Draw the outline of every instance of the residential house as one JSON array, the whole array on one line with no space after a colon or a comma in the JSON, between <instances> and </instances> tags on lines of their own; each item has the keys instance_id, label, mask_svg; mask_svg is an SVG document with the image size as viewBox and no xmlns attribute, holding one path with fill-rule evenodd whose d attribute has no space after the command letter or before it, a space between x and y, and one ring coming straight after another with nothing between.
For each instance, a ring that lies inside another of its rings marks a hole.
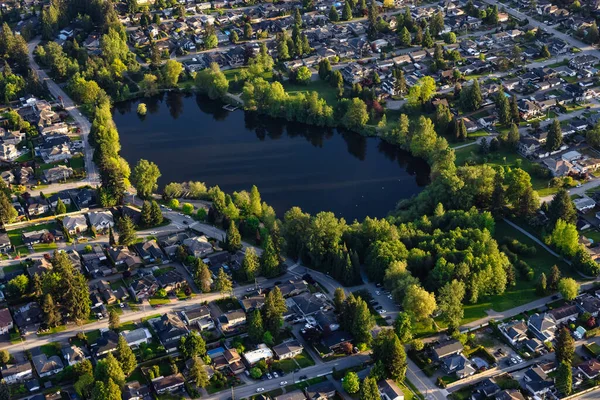
<instances>
[{"instance_id":1,"label":"residential house","mask_svg":"<svg viewBox=\"0 0 600 400\"><path fill-rule=\"evenodd\" d=\"M447 341L440 343L432 347L432 356L436 361L440 361L445 358L450 356L457 355L461 354L463 350L463 346L457 339L452 339Z\"/></svg>"},{"instance_id":2,"label":"residential house","mask_svg":"<svg viewBox=\"0 0 600 400\"><path fill-rule=\"evenodd\" d=\"M585 294L580 296L576 300L577 306L581 313L588 313L594 317L598 317L600 310L600 299L596 297L589 294Z\"/></svg>"},{"instance_id":3,"label":"residential house","mask_svg":"<svg viewBox=\"0 0 600 400\"><path fill-rule=\"evenodd\" d=\"M306 400L306 396L305 396L304 392L299 389L294 390L281 395L277 396L274 397L273 400Z\"/></svg>"},{"instance_id":4,"label":"residential house","mask_svg":"<svg viewBox=\"0 0 600 400\"><path fill-rule=\"evenodd\" d=\"M283 297L290 297L295 296L308 291L308 286L307 282L302 279L298 278L299 279L292 279L281 284L277 285L281 292Z\"/></svg>"},{"instance_id":5,"label":"residential house","mask_svg":"<svg viewBox=\"0 0 600 400\"><path fill-rule=\"evenodd\" d=\"M152 380L152 384L157 394L171 393L183 388L185 383L185 379L181 373L177 373L164 377L159 377Z\"/></svg>"},{"instance_id":6,"label":"residential house","mask_svg":"<svg viewBox=\"0 0 600 400\"><path fill-rule=\"evenodd\" d=\"M544 348L544 344L538 339L534 337L534 338L526 340L524 343L526 348L530 351L534 353L538 352Z\"/></svg>"},{"instance_id":7,"label":"residential house","mask_svg":"<svg viewBox=\"0 0 600 400\"><path fill-rule=\"evenodd\" d=\"M600 373L600 362L593 358L589 360L582 363L577 367L584 375L588 379L592 380L597 378Z\"/></svg>"},{"instance_id":8,"label":"residential house","mask_svg":"<svg viewBox=\"0 0 600 400\"><path fill-rule=\"evenodd\" d=\"M58 204L58 200L60 199L64 205L71 205L72 201L70 195L66 192L60 192L55 194L54 194L49 197L46 199L47 201L54 210Z\"/></svg>"},{"instance_id":9,"label":"residential house","mask_svg":"<svg viewBox=\"0 0 600 400\"><path fill-rule=\"evenodd\" d=\"M148 400L152 399L150 387L146 385L143 386L137 381L126 383L126 384L123 390L122 395L123 400Z\"/></svg>"},{"instance_id":10,"label":"residential house","mask_svg":"<svg viewBox=\"0 0 600 400\"><path fill-rule=\"evenodd\" d=\"M305 390L306 395L309 400L327 400L332 399L336 397L336 389L332 381L326 380L326 381L318 383L308 386Z\"/></svg>"},{"instance_id":11,"label":"residential house","mask_svg":"<svg viewBox=\"0 0 600 400\"><path fill-rule=\"evenodd\" d=\"M167 352L172 352L177 350L180 338L188 334L189 332L188 328L178 315L171 313L167 313L160 317L150 320L152 328L153 328L161 343L165 348Z\"/></svg>"},{"instance_id":12,"label":"residential house","mask_svg":"<svg viewBox=\"0 0 600 400\"><path fill-rule=\"evenodd\" d=\"M552 379L548 377L546 373L538 366L533 366L525 372L523 380L523 387L535 396L541 396L550 391L554 385Z\"/></svg>"},{"instance_id":13,"label":"residential house","mask_svg":"<svg viewBox=\"0 0 600 400\"><path fill-rule=\"evenodd\" d=\"M250 296L239 300L243 310L248 313L254 310L260 310L265 302L265 294L255 294L257 295Z\"/></svg>"},{"instance_id":14,"label":"residential house","mask_svg":"<svg viewBox=\"0 0 600 400\"><path fill-rule=\"evenodd\" d=\"M88 227L86 218L82 215L68 215L64 217L62 222L65 229L70 235L77 235L87 231Z\"/></svg>"},{"instance_id":15,"label":"residential house","mask_svg":"<svg viewBox=\"0 0 600 400\"><path fill-rule=\"evenodd\" d=\"M40 215L45 213L49 211L49 207L46 201L40 197L32 196L27 201L27 211L30 216Z\"/></svg>"},{"instance_id":16,"label":"residential house","mask_svg":"<svg viewBox=\"0 0 600 400\"><path fill-rule=\"evenodd\" d=\"M265 344L259 344L256 350L249 351L243 352L243 359L245 363L249 368L255 365L260 361L263 360L267 361L272 359L274 355L272 350Z\"/></svg>"},{"instance_id":17,"label":"residential house","mask_svg":"<svg viewBox=\"0 0 600 400\"><path fill-rule=\"evenodd\" d=\"M96 343L91 346L97 358L98 357L107 354L116 350L118 342L119 336L118 334L111 330L106 329L102 329L101 334Z\"/></svg>"},{"instance_id":18,"label":"residential house","mask_svg":"<svg viewBox=\"0 0 600 400\"><path fill-rule=\"evenodd\" d=\"M12 161L16 159L19 155L19 154L15 146L16 145L11 144L1 143L0 146L0 160L8 161Z\"/></svg>"},{"instance_id":19,"label":"residential house","mask_svg":"<svg viewBox=\"0 0 600 400\"><path fill-rule=\"evenodd\" d=\"M546 166L552 175L556 177L566 176L573 171L573 164L569 162L562 159L547 158L542 161Z\"/></svg>"},{"instance_id":20,"label":"residential house","mask_svg":"<svg viewBox=\"0 0 600 400\"><path fill-rule=\"evenodd\" d=\"M208 239L205 235L189 238L188 238L183 241L183 245L187 248L189 253L195 257L204 257L208 254L213 253L213 246L208 241Z\"/></svg>"},{"instance_id":21,"label":"residential house","mask_svg":"<svg viewBox=\"0 0 600 400\"><path fill-rule=\"evenodd\" d=\"M32 377L32 367L30 361L24 361L12 365L8 365L3 369L1 371L2 377L7 384L13 384L25 381Z\"/></svg>"},{"instance_id":22,"label":"residential house","mask_svg":"<svg viewBox=\"0 0 600 400\"><path fill-rule=\"evenodd\" d=\"M85 189L85 188L78 191L72 191L71 194L75 203L79 209L83 209L88 208L94 203L94 191L91 189Z\"/></svg>"},{"instance_id":23,"label":"residential house","mask_svg":"<svg viewBox=\"0 0 600 400\"><path fill-rule=\"evenodd\" d=\"M2 308L4 309L0 309L0 334L4 335L5 334L6 334L12 329L14 325L12 317L10 312L8 308Z\"/></svg>"},{"instance_id":24,"label":"residential house","mask_svg":"<svg viewBox=\"0 0 600 400\"><path fill-rule=\"evenodd\" d=\"M110 212L106 211L100 211L96 212L89 212L87 215L91 226L95 228L97 231L101 231L106 230L110 227L114 227L114 221L113 216Z\"/></svg>"},{"instance_id":25,"label":"residential house","mask_svg":"<svg viewBox=\"0 0 600 400\"><path fill-rule=\"evenodd\" d=\"M312 293L305 293L286 299L286 303L289 309L293 310L298 314L305 316L309 316L315 314L321 310L325 311L331 308L330 304L329 304L325 295L318 293L310 294Z\"/></svg>"},{"instance_id":26,"label":"residential house","mask_svg":"<svg viewBox=\"0 0 600 400\"><path fill-rule=\"evenodd\" d=\"M22 335L26 335L38 330L39 326L43 319L43 314L41 309L39 305L35 302L31 302L27 304L20 307L13 311L14 321L18 327Z\"/></svg>"},{"instance_id":27,"label":"residential house","mask_svg":"<svg viewBox=\"0 0 600 400\"><path fill-rule=\"evenodd\" d=\"M525 400L525 398L518 389L505 389L497 394L496 393L495 400Z\"/></svg>"},{"instance_id":28,"label":"residential house","mask_svg":"<svg viewBox=\"0 0 600 400\"><path fill-rule=\"evenodd\" d=\"M225 313L221 315L218 319L219 326L222 331L226 331L231 330L237 327L246 323L246 315L244 311L240 309L241 310L232 310Z\"/></svg>"},{"instance_id":29,"label":"residential house","mask_svg":"<svg viewBox=\"0 0 600 400\"><path fill-rule=\"evenodd\" d=\"M139 256L146 262L153 263L164 258L164 254L160 248L155 240L150 240L143 243L135 243L134 247Z\"/></svg>"},{"instance_id":30,"label":"residential house","mask_svg":"<svg viewBox=\"0 0 600 400\"><path fill-rule=\"evenodd\" d=\"M227 349L213 359L213 362L217 370L221 370L225 368L229 368L233 374L239 374L244 372L246 368L239 354L236 349Z\"/></svg>"},{"instance_id":31,"label":"residential house","mask_svg":"<svg viewBox=\"0 0 600 400\"><path fill-rule=\"evenodd\" d=\"M57 374L58 373L63 370L64 366L60 358L56 355L49 357L43 353L32 357L32 362L36 370L38 377L42 378Z\"/></svg>"},{"instance_id":32,"label":"residential house","mask_svg":"<svg viewBox=\"0 0 600 400\"><path fill-rule=\"evenodd\" d=\"M53 267L52 263L45 258L39 258L41 259L36 259L31 266L27 268L27 273L32 279L34 275L40 275L44 273L48 272L53 269Z\"/></svg>"},{"instance_id":33,"label":"residential house","mask_svg":"<svg viewBox=\"0 0 600 400\"><path fill-rule=\"evenodd\" d=\"M119 247L112 247L107 250L108 254L113 264L117 267L121 268L125 267L130 270L139 265L142 264L142 259L126 247L121 246Z\"/></svg>"},{"instance_id":34,"label":"residential house","mask_svg":"<svg viewBox=\"0 0 600 400\"><path fill-rule=\"evenodd\" d=\"M172 270L161 274L156 277L158 284L164 289L168 292L175 291L173 290L179 289L187 285L187 281L184 276L182 276L178 271Z\"/></svg>"},{"instance_id":35,"label":"residential house","mask_svg":"<svg viewBox=\"0 0 600 400\"><path fill-rule=\"evenodd\" d=\"M133 330L121 332L121 335L125 338L130 348L137 348L143 343L150 343L152 339L152 336L150 332L147 328L138 328Z\"/></svg>"},{"instance_id":36,"label":"residential house","mask_svg":"<svg viewBox=\"0 0 600 400\"><path fill-rule=\"evenodd\" d=\"M47 183L52 183L66 180L72 176L74 172L72 168L61 165L56 166L58 167L54 167L44 171L44 177Z\"/></svg>"},{"instance_id":37,"label":"residential house","mask_svg":"<svg viewBox=\"0 0 600 400\"><path fill-rule=\"evenodd\" d=\"M74 365L87 359L90 359L90 355L86 347L72 346L64 346L61 350L64 359L67 361L68 365Z\"/></svg>"},{"instance_id":38,"label":"residential house","mask_svg":"<svg viewBox=\"0 0 600 400\"><path fill-rule=\"evenodd\" d=\"M529 317L527 324L530 332L536 337L543 342L550 341L554 339L557 322L552 315L547 313L541 314L537 313Z\"/></svg>"},{"instance_id":39,"label":"residential house","mask_svg":"<svg viewBox=\"0 0 600 400\"><path fill-rule=\"evenodd\" d=\"M577 70L581 70L592 66L598 63L598 58L592 55L586 54L584 55L577 56L569 60L569 67L573 68Z\"/></svg>"},{"instance_id":40,"label":"residential house","mask_svg":"<svg viewBox=\"0 0 600 400\"><path fill-rule=\"evenodd\" d=\"M516 321L512 321L507 323L500 324L498 327L503 336L514 346L523 341L527 339L527 330L528 328L525 322L521 320Z\"/></svg>"},{"instance_id":41,"label":"residential house","mask_svg":"<svg viewBox=\"0 0 600 400\"><path fill-rule=\"evenodd\" d=\"M554 320L556 325L565 323L572 319L576 319L579 314L579 310L577 305L565 305L560 307L559 307L549 311L546 313L552 316Z\"/></svg>"},{"instance_id":42,"label":"residential house","mask_svg":"<svg viewBox=\"0 0 600 400\"><path fill-rule=\"evenodd\" d=\"M404 395L402 390L398 386L392 379L386 379L379 382L378 386L380 394L382 400L404 400Z\"/></svg>"},{"instance_id":43,"label":"residential house","mask_svg":"<svg viewBox=\"0 0 600 400\"><path fill-rule=\"evenodd\" d=\"M273 351L275 355L278 360L293 358L298 355L301 354L304 348L297 340L293 340L291 341L282 343L273 347Z\"/></svg>"},{"instance_id":44,"label":"residential house","mask_svg":"<svg viewBox=\"0 0 600 400\"><path fill-rule=\"evenodd\" d=\"M333 332L339 329L340 325L338 321L336 316L333 311L326 311L328 312L318 311L314 316L316 322L319 327L325 334Z\"/></svg>"},{"instance_id":45,"label":"residential house","mask_svg":"<svg viewBox=\"0 0 600 400\"><path fill-rule=\"evenodd\" d=\"M7 233L5 232L0 232L0 253L6 254L7 253L11 252L13 249L10 239Z\"/></svg>"},{"instance_id":46,"label":"residential house","mask_svg":"<svg viewBox=\"0 0 600 400\"><path fill-rule=\"evenodd\" d=\"M182 317L189 327L195 325L198 329L203 330L207 330L214 329L215 327L214 321L211 317L210 309L204 305L199 305L190 307L181 312Z\"/></svg>"},{"instance_id":47,"label":"residential house","mask_svg":"<svg viewBox=\"0 0 600 400\"><path fill-rule=\"evenodd\" d=\"M156 279L153 275L145 275L141 277L132 281L129 287L130 292L132 297L138 302L149 298L153 296L155 292L159 289L159 285Z\"/></svg>"},{"instance_id":48,"label":"residential house","mask_svg":"<svg viewBox=\"0 0 600 400\"><path fill-rule=\"evenodd\" d=\"M335 352L341 350L343 346L347 343L351 343L353 337L349 333L345 331L338 330L323 337L321 343L332 352Z\"/></svg>"},{"instance_id":49,"label":"residential house","mask_svg":"<svg viewBox=\"0 0 600 400\"><path fill-rule=\"evenodd\" d=\"M441 361L442 367L447 374L455 374L457 378L462 379L475 373L475 369L471 365L470 361L462 354L455 354L444 357Z\"/></svg>"},{"instance_id":50,"label":"residential house","mask_svg":"<svg viewBox=\"0 0 600 400\"><path fill-rule=\"evenodd\" d=\"M482 381L476 384L473 390L473 393L470 400L480 400L490 398L492 397L501 391L501 388L491 378L487 378Z\"/></svg>"}]
</instances>

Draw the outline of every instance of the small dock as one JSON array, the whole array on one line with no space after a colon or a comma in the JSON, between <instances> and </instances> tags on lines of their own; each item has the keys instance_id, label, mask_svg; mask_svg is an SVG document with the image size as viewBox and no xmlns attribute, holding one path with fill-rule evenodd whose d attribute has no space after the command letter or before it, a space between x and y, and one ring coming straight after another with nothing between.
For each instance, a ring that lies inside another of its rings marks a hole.
<instances>
[{"instance_id":1,"label":"small dock","mask_svg":"<svg viewBox=\"0 0 600 400\"><path fill-rule=\"evenodd\" d=\"M224 109L231 112L237 110L238 108L238 106L233 106L235 105L226 104L228 105L224 105L223 108Z\"/></svg>"}]
</instances>

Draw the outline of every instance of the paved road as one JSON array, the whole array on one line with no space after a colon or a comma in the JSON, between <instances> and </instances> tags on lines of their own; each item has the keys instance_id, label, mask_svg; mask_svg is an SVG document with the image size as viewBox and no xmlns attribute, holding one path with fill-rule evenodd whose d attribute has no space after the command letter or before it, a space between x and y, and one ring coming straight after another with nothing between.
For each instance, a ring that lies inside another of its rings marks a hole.
<instances>
[{"instance_id":1,"label":"paved road","mask_svg":"<svg viewBox=\"0 0 600 400\"><path fill-rule=\"evenodd\" d=\"M93 149L90 145L88 139L91 127L91 125L87 118L78 110L73 101L53 80L49 78L45 71L37 64L33 55L34 50L40 42L39 37L28 44L28 49L31 68L37 72L41 82L45 82L49 91L57 100L61 99L65 109L77 123L81 130L81 135L84 146L85 167L88 175L84 181L86 184L95 185L99 184L99 178L96 166L93 161Z\"/></svg>"},{"instance_id":2,"label":"paved road","mask_svg":"<svg viewBox=\"0 0 600 400\"><path fill-rule=\"evenodd\" d=\"M572 195L581 195L581 196L585 195L585 192L596 187L600 186L600 178L596 178L583 184L579 187L569 189L569 193ZM541 198L540 199L541 202L547 202L551 201L554 197L554 195L549 195Z\"/></svg>"}]
</instances>

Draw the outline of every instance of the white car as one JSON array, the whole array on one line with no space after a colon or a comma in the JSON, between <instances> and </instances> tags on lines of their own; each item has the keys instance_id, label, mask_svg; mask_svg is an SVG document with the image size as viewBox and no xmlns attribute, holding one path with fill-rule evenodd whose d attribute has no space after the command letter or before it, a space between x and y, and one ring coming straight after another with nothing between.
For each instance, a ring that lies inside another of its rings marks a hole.
<instances>
[{"instance_id":1,"label":"white car","mask_svg":"<svg viewBox=\"0 0 600 400\"><path fill-rule=\"evenodd\" d=\"M273 376L274 378L278 378L278 376L277 372L273 372Z\"/></svg>"},{"instance_id":2,"label":"white car","mask_svg":"<svg viewBox=\"0 0 600 400\"><path fill-rule=\"evenodd\" d=\"M516 354L515 359L516 359L518 363L522 363L523 361L521 357L517 355Z\"/></svg>"},{"instance_id":3,"label":"white car","mask_svg":"<svg viewBox=\"0 0 600 400\"><path fill-rule=\"evenodd\" d=\"M374 293L378 296L381 294L379 293L381 292L377 291Z\"/></svg>"},{"instance_id":4,"label":"white car","mask_svg":"<svg viewBox=\"0 0 600 400\"><path fill-rule=\"evenodd\" d=\"M265 389L261 387L260 387L256 389L256 392L259 393L264 391Z\"/></svg>"},{"instance_id":5,"label":"white car","mask_svg":"<svg viewBox=\"0 0 600 400\"><path fill-rule=\"evenodd\" d=\"M288 382L286 381L282 381L281 383L280 381L280 386L284 386L288 384Z\"/></svg>"},{"instance_id":6,"label":"white car","mask_svg":"<svg viewBox=\"0 0 600 400\"><path fill-rule=\"evenodd\" d=\"M379 314L383 314L387 312L385 309L382 309L378 311Z\"/></svg>"},{"instance_id":7,"label":"white car","mask_svg":"<svg viewBox=\"0 0 600 400\"><path fill-rule=\"evenodd\" d=\"M271 374L267 372L267 374L266 374L268 379L270 379L268 380L272 379L272 375Z\"/></svg>"},{"instance_id":8,"label":"white car","mask_svg":"<svg viewBox=\"0 0 600 400\"><path fill-rule=\"evenodd\" d=\"M245 292L250 292L254 291L254 288L249 288L245 290L247 291Z\"/></svg>"},{"instance_id":9,"label":"white car","mask_svg":"<svg viewBox=\"0 0 600 400\"><path fill-rule=\"evenodd\" d=\"M155 231L151 231L150 233L151 235L155 235L159 232Z\"/></svg>"}]
</instances>

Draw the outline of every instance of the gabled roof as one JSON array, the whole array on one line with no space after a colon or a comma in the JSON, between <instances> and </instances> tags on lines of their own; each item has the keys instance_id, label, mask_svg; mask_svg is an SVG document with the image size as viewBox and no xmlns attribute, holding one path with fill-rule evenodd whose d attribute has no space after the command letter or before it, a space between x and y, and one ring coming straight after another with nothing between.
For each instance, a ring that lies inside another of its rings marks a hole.
<instances>
[{"instance_id":1,"label":"gabled roof","mask_svg":"<svg viewBox=\"0 0 600 400\"><path fill-rule=\"evenodd\" d=\"M463 350L463 346L457 339L452 339L441 343L433 347L433 352L438 358L442 358L452 354L455 354Z\"/></svg>"},{"instance_id":2,"label":"gabled roof","mask_svg":"<svg viewBox=\"0 0 600 400\"><path fill-rule=\"evenodd\" d=\"M275 355L280 356L294 352L299 350L303 350L303 347L298 341L294 340L293 341L287 342L282 343L273 347L273 351Z\"/></svg>"},{"instance_id":3,"label":"gabled roof","mask_svg":"<svg viewBox=\"0 0 600 400\"><path fill-rule=\"evenodd\" d=\"M61 370L64 366L60 358L56 355L49 357L42 353L42 354L32 357L32 361L35 367L38 374L42 374L58 370Z\"/></svg>"}]
</instances>

